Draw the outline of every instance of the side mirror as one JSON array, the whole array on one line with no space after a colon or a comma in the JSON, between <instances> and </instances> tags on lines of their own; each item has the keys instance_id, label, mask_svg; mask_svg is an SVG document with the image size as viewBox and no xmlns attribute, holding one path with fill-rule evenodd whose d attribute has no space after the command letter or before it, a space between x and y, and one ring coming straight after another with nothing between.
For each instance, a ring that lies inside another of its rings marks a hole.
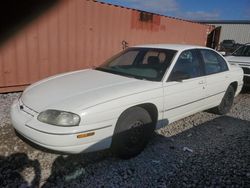
<instances>
[{"instance_id":1,"label":"side mirror","mask_svg":"<svg viewBox=\"0 0 250 188\"><path fill-rule=\"evenodd\" d=\"M187 73L180 71L175 71L177 72L173 72L170 76L169 81L176 81L181 82L183 80L191 78L191 76Z\"/></svg>"}]
</instances>

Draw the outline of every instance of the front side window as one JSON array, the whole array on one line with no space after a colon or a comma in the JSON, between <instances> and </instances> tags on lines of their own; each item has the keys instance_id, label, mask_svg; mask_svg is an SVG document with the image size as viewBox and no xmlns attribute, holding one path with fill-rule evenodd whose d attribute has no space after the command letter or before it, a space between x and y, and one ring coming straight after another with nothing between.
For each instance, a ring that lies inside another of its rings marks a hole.
<instances>
[{"instance_id":1,"label":"front side window","mask_svg":"<svg viewBox=\"0 0 250 188\"><path fill-rule=\"evenodd\" d=\"M175 81L181 79L186 79L199 77L204 75L203 67L202 62L196 51L197 50L187 50L183 52L182 52L179 57L170 75L170 77L169 81Z\"/></svg>"},{"instance_id":2,"label":"front side window","mask_svg":"<svg viewBox=\"0 0 250 188\"><path fill-rule=\"evenodd\" d=\"M163 49L147 48L130 48L113 57L96 69L102 71L129 77L133 77L139 79L143 79L155 81L161 81L174 56L177 52L174 50Z\"/></svg>"},{"instance_id":3,"label":"front side window","mask_svg":"<svg viewBox=\"0 0 250 188\"><path fill-rule=\"evenodd\" d=\"M220 55L213 51L211 50L204 49L200 50L203 60L205 64L205 68L206 74L210 74L219 73L228 70L228 67L225 61Z\"/></svg>"},{"instance_id":4,"label":"front side window","mask_svg":"<svg viewBox=\"0 0 250 188\"><path fill-rule=\"evenodd\" d=\"M247 46L243 46L236 50L232 55L235 56L241 56L250 57L250 45L245 45Z\"/></svg>"}]
</instances>

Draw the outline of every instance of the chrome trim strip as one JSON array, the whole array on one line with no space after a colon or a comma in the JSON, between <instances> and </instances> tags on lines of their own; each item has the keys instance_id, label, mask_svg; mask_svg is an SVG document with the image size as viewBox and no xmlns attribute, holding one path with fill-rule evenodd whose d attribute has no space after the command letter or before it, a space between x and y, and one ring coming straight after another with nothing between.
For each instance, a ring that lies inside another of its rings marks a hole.
<instances>
[{"instance_id":1,"label":"chrome trim strip","mask_svg":"<svg viewBox=\"0 0 250 188\"><path fill-rule=\"evenodd\" d=\"M30 128L36 131L41 132L46 134L55 135L70 135L83 133L87 132L94 131L110 127L113 125L109 125L95 129L90 129L85 131L81 131L73 133L52 133L44 131L39 130L26 124L25 125L25 126Z\"/></svg>"},{"instance_id":2,"label":"chrome trim strip","mask_svg":"<svg viewBox=\"0 0 250 188\"><path fill-rule=\"evenodd\" d=\"M165 112L178 108L191 104L205 99L218 95L225 92L226 91L221 91L223 92L220 92L216 94L211 95L207 97L202 98L188 103L174 107L163 111Z\"/></svg>"},{"instance_id":3,"label":"chrome trim strip","mask_svg":"<svg viewBox=\"0 0 250 188\"><path fill-rule=\"evenodd\" d=\"M33 117L34 117L34 115L23 109L19 109L22 111Z\"/></svg>"},{"instance_id":4,"label":"chrome trim strip","mask_svg":"<svg viewBox=\"0 0 250 188\"><path fill-rule=\"evenodd\" d=\"M39 112L36 111L29 107L20 99L20 101L22 104L24 106L30 110L38 114Z\"/></svg>"}]
</instances>

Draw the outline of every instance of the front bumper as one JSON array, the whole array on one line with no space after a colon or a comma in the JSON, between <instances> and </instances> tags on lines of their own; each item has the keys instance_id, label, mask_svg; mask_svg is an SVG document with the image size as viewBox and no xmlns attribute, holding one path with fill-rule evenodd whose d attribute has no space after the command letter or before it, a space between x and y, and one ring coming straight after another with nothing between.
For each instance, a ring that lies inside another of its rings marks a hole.
<instances>
[{"instance_id":1,"label":"front bumper","mask_svg":"<svg viewBox=\"0 0 250 188\"><path fill-rule=\"evenodd\" d=\"M247 66L243 64L239 64L240 66L243 70L244 74L244 78L243 83L244 81L244 86L250 86L250 66Z\"/></svg>"},{"instance_id":2,"label":"front bumper","mask_svg":"<svg viewBox=\"0 0 250 188\"><path fill-rule=\"evenodd\" d=\"M113 125L114 121L104 122L98 126L100 128L91 130L86 127L82 126L77 126L74 131L65 132L61 132L62 127L57 127L39 122L36 118L37 115L30 111L25 111L22 109L20 109L20 105L17 99L13 104L11 108L11 118L12 124L16 131L23 136L32 142L38 145L51 150L68 153L75 153L88 152L100 150L104 149L109 148L111 144L114 127ZM94 135L89 137L83 138L78 138L77 135L84 133L88 133L90 132L94 132ZM36 128L39 123L39 126L43 126L47 129L41 130ZM52 134L48 128L48 126L53 126L53 132ZM55 129L58 129L58 133L56 133ZM96 124L91 127L97 127ZM68 129L64 127L63 130Z\"/></svg>"}]
</instances>

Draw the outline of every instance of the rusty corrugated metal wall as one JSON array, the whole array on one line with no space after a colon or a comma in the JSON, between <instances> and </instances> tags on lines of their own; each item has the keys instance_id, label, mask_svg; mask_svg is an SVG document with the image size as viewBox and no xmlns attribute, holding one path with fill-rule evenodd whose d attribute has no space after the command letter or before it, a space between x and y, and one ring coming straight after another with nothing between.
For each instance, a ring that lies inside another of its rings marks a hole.
<instances>
[{"instance_id":1,"label":"rusty corrugated metal wall","mask_svg":"<svg viewBox=\"0 0 250 188\"><path fill-rule=\"evenodd\" d=\"M125 42L130 46L145 43L181 43L202 45L206 46L207 35L209 31L209 26L185 21L173 18L153 14L150 21L140 21L140 11L115 6L94 1L80 0L61 0L43 14L24 27L16 34L4 42L0 47L0 92L6 92L20 90L29 84L41 79L58 73L80 69L99 65L106 59L115 53L121 51Z\"/></svg>"}]
</instances>

